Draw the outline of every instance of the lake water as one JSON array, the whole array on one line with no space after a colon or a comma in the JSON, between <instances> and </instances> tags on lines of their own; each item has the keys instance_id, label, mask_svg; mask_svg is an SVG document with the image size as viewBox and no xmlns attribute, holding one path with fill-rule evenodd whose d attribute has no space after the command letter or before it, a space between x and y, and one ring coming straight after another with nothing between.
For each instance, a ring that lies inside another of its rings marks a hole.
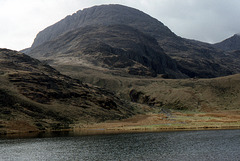
<instances>
[{"instance_id":1,"label":"lake water","mask_svg":"<svg viewBox=\"0 0 240 161\"><path fill-rule=\"evenodd\" d=\"M200 160L213 161L230 160L235 161L240 160L240 130L214 130L212 131L193 131L171 132L149 133L127 134L102 135L94 136L55 137L43 138L13 139L0 138L0 160L22 160L26 161L41 160L63 160L61 161L70 160L121 160L165 160L187 161L190 160L195 161Z\"/></svg>"}]
</instances>

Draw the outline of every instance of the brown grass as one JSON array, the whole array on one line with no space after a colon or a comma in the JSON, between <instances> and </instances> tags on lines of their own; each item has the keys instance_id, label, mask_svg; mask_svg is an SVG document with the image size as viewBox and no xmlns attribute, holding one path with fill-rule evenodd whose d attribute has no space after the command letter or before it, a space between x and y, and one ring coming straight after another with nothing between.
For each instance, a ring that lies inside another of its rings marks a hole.
<instances>
[{"instance_id":1,"label":"brown grass","mask_svg":"<svg viewBox=\"0 0 240 161\"><path fill-rule=\"evenodd\" d=\"M240 129L240 119L238 116L239 111L218 111L210 113L191 113L191 114L184 112L175 111L170 118L165 115L161 114L154 114L138 115L131 118L119 121L109 121L102 123L91 124L80 127L75 126L74 131L77 133L88 134L111 133L139 132L157 131L176 130L180 130L211 129L229 129L233 128Z\"/></svg>"}]
</instances>

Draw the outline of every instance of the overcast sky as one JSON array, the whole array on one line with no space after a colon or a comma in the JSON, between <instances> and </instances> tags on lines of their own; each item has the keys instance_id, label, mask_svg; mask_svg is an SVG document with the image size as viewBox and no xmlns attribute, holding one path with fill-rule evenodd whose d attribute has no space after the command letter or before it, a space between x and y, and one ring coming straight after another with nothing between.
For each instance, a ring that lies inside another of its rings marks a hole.
<instances>
[{"instance_id":1,"label":"overcast sky","mask_svg":"<svg viewBox=\"0 0 240 161\"><path fill-rule=\"evenodd\" d=\"M240 0L0 0L0 48L7 48L15 50L20 50L31 46L32 43L38 32L62 19L68 15L75 13L76 11L96 5L105 4L120 4L129 6L141 10L162 22L178 35L185 38L194 39L211 43L218 42L240 32Z\"/></svg>"}]
</instances>

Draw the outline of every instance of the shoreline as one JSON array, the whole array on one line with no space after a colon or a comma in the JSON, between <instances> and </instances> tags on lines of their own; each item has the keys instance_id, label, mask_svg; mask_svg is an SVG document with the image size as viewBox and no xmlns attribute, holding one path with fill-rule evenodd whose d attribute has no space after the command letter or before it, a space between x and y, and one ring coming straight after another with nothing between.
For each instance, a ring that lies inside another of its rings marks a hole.
<instances>
[{"instance_id":1,"label":"shoreline","mask_svg":"<svg viewBox=\"0 0 240 161\"><path fill-rule=\"evenodd\" d=\"M233 111L224 111L206 112L208 113L200 112L190 112L192 111L183 112L175 111L170 114L172 115L150 113L150 114L141 115L137 115L130 118L119 121L108 121L104 123L99 123L88 125L85 127L76 127L73 129L77 132L81 132L84 133L84 131L89 131L89 133L93 131L97 133L101 132L104 133L114 133L149 132L175 131L201 130L215 130L236 129L240 129L240 110L235 110Z\"/></svg>"},{"instance_id":2,"label":"shoreline","mask_svg":"<svg viewBox=\"0 0 240 161\"><path fill-rule=\"evenodd\" d=\"M199 131L216 130L240 130L240 126L233 127L233 126L231 127L200 127L182 128L183 127L179 128L176 127L172 128L167 128L149 129L137 128L124 130L120 129L116 129L112 130L106 129L101 130L97 129L80 129L74 132L76 136L83 136L88 135L86 136L94 135L117 134L123 134L140 133L152 133L169 132L173 132L190 131Z\"/></svg>"},{"instance_id":3,"label":"shoreline","mask_svg":"<svg viewBox=\"0 0 240 161\"><path fill-rule=\"evenodd\" d=\"M240 130L240 126L228 126L230 127L224 126L226 127L190 127L186 128L180 127L161 128L155 129L136 128L130 129L98 129L82 128L75 130L77 129L66 129L50 131L31 131L15 133L10 133L0 134L0 139L18 139L37 138L58 137L72 137L85 136L104 135L125 134L146 133L151 133L172 132L193 131L199 131L220 130Z\"/></svg>"},{"instance_id":4,"label":"shoreline","mask_svg":"<svg viewBox=\"0 0 240 161\"><path fill-rule=\"evenodd\" d=\"M159 114L153 113L146 114L136 115L130 118L121 120L114 120L98 123L84 124L75 124L69 129L37 131L32 130L19 132L10 130L2 135L0 132L0 138L11 138L26 137L24 138L33 137L51 137L64 135L68 136L94 135L111 134L134 133L162 132L173 131L184 131L207 130L236 130L240 129L240 110L235 110L231 111L227 111L203 112L198 112L184 111L186 112L178 111L173 111L171 116L163 114Z\"/></svg>"}]
</instances>

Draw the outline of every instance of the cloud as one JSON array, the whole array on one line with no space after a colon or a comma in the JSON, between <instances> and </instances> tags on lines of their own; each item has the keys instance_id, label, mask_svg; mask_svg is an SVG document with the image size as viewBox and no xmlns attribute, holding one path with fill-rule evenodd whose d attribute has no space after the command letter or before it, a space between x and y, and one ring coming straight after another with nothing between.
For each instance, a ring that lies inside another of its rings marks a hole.
<instances>
[{"instance_id":1,"label":"cloud","mask_svg":"<svg viewBox=\"0 0 240 161\"><path fill-rule=\"evenodd\" d=\"M240 0L234 0L229 1L223 0L20 0L0 0L0 19L1 23L0 30L0 48L8 48L18 50L28 47L30 47L34 39L38 32L62 19L67 16L81 9L90 7L95 5L106 4L123 4L141 10L162 22L178 35L186 38L195 39L207 42L215 42L220 41L236 33L240 33L240 23L238 19L240 16Z\"/></svg>"},{"instance_id":2,"label":"cloud","mask_svg":"<svg viewBox=\"0 0 240 161\"><path fill-rule=\"evenodd\" d=\"M142 0L147 8L148 12L154 17L161 21L167 26L174 32L179 35L186 38L195 39L208 42L215 42L220 41L236 33L240 32L240 22L237 20L240 15L240 0L233 0L229 1L223 0L164 0L156 1L152 0L147 6L147 1Z\"/></svg>"}]
</instances>

